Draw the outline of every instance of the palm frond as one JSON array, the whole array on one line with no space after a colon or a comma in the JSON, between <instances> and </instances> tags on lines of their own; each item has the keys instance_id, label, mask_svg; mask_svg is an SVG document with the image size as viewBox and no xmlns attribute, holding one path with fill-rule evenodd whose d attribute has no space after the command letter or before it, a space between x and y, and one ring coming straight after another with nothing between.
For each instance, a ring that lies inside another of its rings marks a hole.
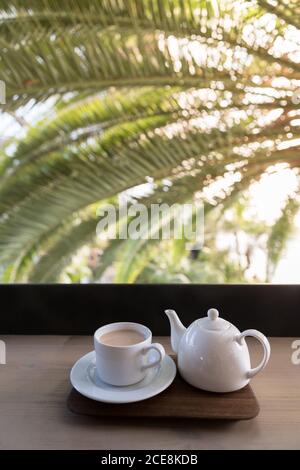
<instances>
[{"instance_id":1,"label":"palm frond","mask_svg":"<svg viewBox=\"0 0 300 470\"><path fill-rule=\"evenodd\" d=\"M72 2L71 27L66 35L66 9L59 10L50 6L50 2L34 8L27 8L17 3L8 9L4 7L3 25L9 25L13 18L17 21L19 13L21 22L26 16L39 24L41 14L48 17L49 29L39 34L34 30L15 46L14 40L9 41L3 37L0 43L2 51L0 63L0 72L8 87L8 106L15 107L34 99L40 102L52 95L84 90L100 90L112 86L178 85L185 86L206 86L212 81L222 80L230 85L233 79L247 84L251 64L253 73L254 62L251 58L256 57L260 62L256 73L265 77L261 72L263 63L273 65L269 77L276 75L278 66L300 73L300 65L288 56L273 55L269 46L282 36L278 33L276 37L262 25L260 30L268 38L267 45L261 45L252 20L248 24L246 12L240 10L238 15L233 2L226 2L224 11L219 9L212 14L215 2L192 2L143 0L139 3L113 1L80 5L80 2ZM179 37L184 34L198 37L189 48ZM224 42L233 50L230 64L226 58ZM254 39L248 40L245 32L248 25L253 31ZM247 55L241 61L240 52L242 47ZM126 26L123 31L120 25L125 22ZM95 21L96 25L91 24L90 17Z\"/></svg>"},{"instance_id":2,"label":"palm frond","mask_svg":"<svg viewBox=\"0 0 300 470\"><path fill-rule=\"evenodd\" d=\"M97 217L95 215L90 217L86 220L84 220L77 224L75 226L69 223L65 232L57 239L57 243L53 245L39 261L39 262L31 265L31 269L26 274L26 279L31 282L57 282L59 276L62 271L70 262L71 256L83 245L91 241L95 237L97 222Z\"/></svg>"},{"instance_id":3,"label":"palm frond","mask_svg":"<svg viewBox=\"0 0 300 470\"><path fill-rule=\"evenodd\" d=\"M291 25L300 30L300 12L299 3L297 0L286 2L281 0L277 0L275 5L271 0L258 0L258 4L262 7L267 11L275 15L279 18L283 20L286 24Z\"/></svg>"},{"instance_id":4,"label":"palm frond","mask_svg":"<svg viewBox=\"0 0 300 470\"><path fill-rule=\"evenodd\" d=\"M29 130L27 136L21 140L13 156L18 162L29 161L39 158L45 154L61 149L61 147L83 141L94 135L98 135L106 129L119 123L136 120L141 118L163 114L171 114L174 110L178 111L178 105L172 97L176 90L172 89L143 88L133 90L129 89L121 92L113 91L103 96L99 95L85 98L60 109L54 117L44 120Z\"/></svg>"},{"instance_id":5,"label":"palm frond","mask_svg":"<svg viewBox=\"0 0 300 470\"><path fill-rule=\"evenodd\" d=\"M267 264L266 281L269 282L274 274L279 261L281 257L285 247L287 241L291 234L293 230L293 222L295 217L299 210L299 201L294 197L289 197L286 202L285 207L283 208L281 216L277 220L273 226L269 235L267 245L267 257L268 261Z\"/></svg>"},{"instance_id":6,"label":"palm frond","mask_svg":"<svg viewBox=\"0 0 300 470\"><path fill-rule=\"evenodd\" d=\"M89 212L92 205L151 179L157 188L147 200L184 201L229 172L240 178L240 187L245 187L271 164L285 162L296 171L300 167L299 145L296 140L300 137L298 104L295 98L300 82L298 19L299 7L296 2L257 0L243 2L210 0L116 0L9 1L0 0L0 78L6 82L7 102L4 111L13 112L20 120L30 105L54 102L49 116L26 130L26 135L14 143L14 151L6 143L0 151L0 261L14 266L7 270L15 280L55 280L82 244L93 239L96 221L95 214ZM132 281L138 278L151 254L146 245L130 243L126 245L110 242L95 276L99 277L112 258L122 260L115 279ZM220 209L232 200L229 192L216 202ZM169 180L168 192L164 187L163 178ZM138 265L136 253L143 254Z\"/></svg>"}]
</instances>

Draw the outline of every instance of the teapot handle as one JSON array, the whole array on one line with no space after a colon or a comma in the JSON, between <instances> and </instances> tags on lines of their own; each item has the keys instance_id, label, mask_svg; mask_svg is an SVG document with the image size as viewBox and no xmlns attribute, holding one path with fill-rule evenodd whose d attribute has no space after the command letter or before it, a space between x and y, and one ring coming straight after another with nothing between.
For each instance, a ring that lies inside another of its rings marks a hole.
<instances>
[{"instance_id":1,"label":"teapot handle","mask_svg":"<svg viewBox=\"0 0 300 470\"><path fill-rule=\"evenodd\" d=\"M247 336L251 336L257 339L262 345L264 350L264 354L263 358L261 362L257 367L250 369L247 373L247 377L250 378L254 377L259 372L264 369L269 360L271 351L270 344L267 338L260 332L256 330L252 329L248 329L238 335L237 335L236 339L239 344L242 344L242 340Z\"/></svg>"}]
</instances>

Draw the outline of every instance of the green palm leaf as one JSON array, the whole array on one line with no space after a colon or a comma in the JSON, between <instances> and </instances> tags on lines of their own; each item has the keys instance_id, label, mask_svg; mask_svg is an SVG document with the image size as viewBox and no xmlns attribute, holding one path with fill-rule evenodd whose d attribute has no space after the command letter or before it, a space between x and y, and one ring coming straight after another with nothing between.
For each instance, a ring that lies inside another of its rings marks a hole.
<instances>
[{"instance_id":1,"label":"green palm leaf","mask_svg":"<svg viewBox=\"0 0 300 470\"><path fill-rule=\"evenodd\" d=\"M150 179L157 188L145 204L153 200L184 202L228 172L240 178L240 186L245 188L272 164L283 161L296 170L300 162L298 139L300 135L297 95L300 77L298 27L299 7L297 2L258 0L241 2L208 0L89 0L40 1L0 0L0 78L6 82L7 103L2 109L21 117L35 104L50 110L44 118L25 131L25 136L11 143L7 140L0 150L0 260L7 265L14 264L7 271L13 280L55 281L80 247L94 239L96 219L92 207ZM119 260L116 281L137 280L152 258L152 246L142 243L115 243L109 243L94 274L97 280L112 260ZM227 194L216 202L220 209L231 203L233 196ZM164 186L163 178L169 180L168 192Z\"/></svg>"}]
</instances>

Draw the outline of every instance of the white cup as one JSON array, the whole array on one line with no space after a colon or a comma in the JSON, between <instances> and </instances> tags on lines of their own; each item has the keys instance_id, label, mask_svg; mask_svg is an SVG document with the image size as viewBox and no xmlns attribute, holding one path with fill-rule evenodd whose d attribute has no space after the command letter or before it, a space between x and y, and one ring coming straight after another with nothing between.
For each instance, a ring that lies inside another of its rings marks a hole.
<instances>
[{"instance_id":1,"label":"white cup","mask_svg":"<svg viewBox=\"0 0 300 470\"><path fill-rule=\"evenodd\" d=\"M96 356L96 367L99 378L106 383L115 386L126 386L134 384L144 379L148 369L156 366L160 364L164 358L165 354L164 347L158 343L152 343L152 333L150 329L143 325L131 322L119 322L106 325L97 329L94 335L94 344ZM102 343L100 339L103 334L122 329L133 330L141 334L144 339L138 343L126 346L121 346L109 345ZM151 350L156 351L158 357L149 359L148 354Z\"/></svg>"}]
</instances>

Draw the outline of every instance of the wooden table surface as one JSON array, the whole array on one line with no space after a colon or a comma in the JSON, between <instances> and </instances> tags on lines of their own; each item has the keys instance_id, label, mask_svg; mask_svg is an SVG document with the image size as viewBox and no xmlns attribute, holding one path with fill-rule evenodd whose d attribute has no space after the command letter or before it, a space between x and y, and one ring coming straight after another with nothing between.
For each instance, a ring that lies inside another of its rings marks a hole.
<instances>
[{"instance_id":1,"label":"wooden table surface","mask_svg":"<svg viewBox=\"0 0 300 470\"><path fill-rule=\"evenodd\" d=\"M69 371L74 362L82 355L93 349L91 336L2 336L7 348L7 365L0 365L0 449L129 449L285 449L300 449L300 366L293 365L291 359L293 338L271 338L272 355L267 368L251 381L261 407L260 414L254 420L235 422L170 420L142 419L105 420L72 414L66 407L66 399L71 388L69 380ZM249 341L254 364L259 361L260 348L256 343ZM169 338L155 338L163 343L170 352Z\"/></svg>"}]
</instances>

